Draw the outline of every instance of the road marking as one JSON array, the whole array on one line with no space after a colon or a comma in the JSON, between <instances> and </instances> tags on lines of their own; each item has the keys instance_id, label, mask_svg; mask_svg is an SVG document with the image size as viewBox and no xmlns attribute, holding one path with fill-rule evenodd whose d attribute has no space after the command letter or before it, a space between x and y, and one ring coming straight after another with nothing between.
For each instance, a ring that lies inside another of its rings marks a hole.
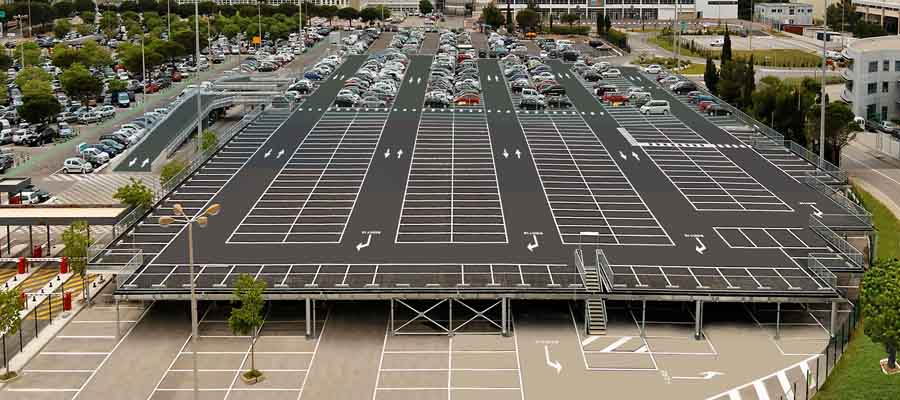
<instances>
[{"instance_id":1,"label":"road marking","mask_svg":"<svg viewBox=\"0 0 900 400\"><path fill-rule=\"evenodd\" d=\"M607 353L611 352L622 345L629 341L634 337L630 336L624 336L615 341L600 351L600 352Z\"/></svg>"}]
</instances>

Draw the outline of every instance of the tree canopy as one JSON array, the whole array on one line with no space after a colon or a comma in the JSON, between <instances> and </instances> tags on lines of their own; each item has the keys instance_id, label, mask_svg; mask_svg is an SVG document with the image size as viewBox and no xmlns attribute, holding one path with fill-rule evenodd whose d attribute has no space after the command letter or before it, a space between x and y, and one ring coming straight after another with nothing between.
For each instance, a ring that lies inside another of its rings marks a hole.
<instances>
[{"instance_id":1,"label":"tree canopy","mask_svg":"<svg viewBox=\"0 0 900 400\"><path fill-rule=\"evenodd\" d=\"M244 273L239 275L234 285L232 302L240 302L240 307L232 308L228 321L229 326L235 335L250 336L250 352L250 369L245 376L250 377L256 377L261 375L255 367L255 350L254 346L258 332L264 321L262 313L264 305L263 294L267 286L265 281L254 279L251 275Z\"/></svg>"},{"instance_id":2,"label":"tree canopy","mask_svg":"<svg viewBox=\"0 0 900 400\"><path fill-rule=\"evenodd\" d=\"M419 3L418 8L419 6L419 12L423 14L428 14L432 12L434 8L430 0L420 0Z\"/></svg>"},{"instance_id":3,"label":"tree canopy","mask_svg":"<svg viewBox=\"0 0 900 400\"><path fill-rule=\"evenodd\" d=\"M103 89L103 82L98 78L94 76L81 64L75 63L61 74L60 79L61 86L66 94L71 98L79 101L83 103L90 99L99 97Z\"/></svg>"},{"instance_id":4,"label":"tree canopy","mask_svg":"<svg viewBox=\"0 0 900 400\"><path fill-rule=\"evenodd\" d=\"M152 206L154 197L153 191L141 181L131 178L129 183L119 187L113 196L113 198L130 207L148 209Z\"/></svg>"},{"instance_id":5,"label":"tree canopy","mask_svg":"<svg viewBox=\"0 0 900 400\"><path fill-rule=\"evenodd\" d=\"M482 9L481 17L484 23L492 28L496 29L505 24L505 18L501 11L498 9L494 3L490 3Z\"/></svg>"},{"instance_id":6,"label":"tree canopy","mask_svg":"<svg viewBox=\"0 0 900 400\"><path fill-rule=\"evenodd\" d=\"M338 10L336 14L337 17L344 20L347 20L352 27L352 20L359 18L359 12L355 8L351 7L346 7Z\"/></svg>"},{"instance_id":7,"label":"tree canopy","mask_svg":"<svg viewBox=\"0 0 900 400\"><path fill-rule=\"evenodd\" d=\"M536 11L529 8L525 8L516 13L515 18L516 23L525 31L536 31L540 24L541 18L540 14Z\"/></svg>"},{"instance_id":8,"label":"tree canopy","mask_svg":"<svg viewBox=\"0 0 900 400\"><path fill-rule=\"evenodd\" d=\"M56 98L49 94L30 95L23 95L23 105L18 108L18 112L21 117L27 121L35 124L44 122L56 115L61 111L61 106Z\"/></svg>"},{"instance_id":9,"label":"tree canopy","mask_svg":"<svg viewBox=\"0 0 900 400\"><path fill-rule=\"evenodd\" d=\"M897 368L896 357L897 350L900 349L900 261L895 259L875 262L864 274L860 287L860 301L865 319L864 328L865 334L870 337L873 341L884 345L888 354L888 367Z\"/></svg>"}]
</instances>

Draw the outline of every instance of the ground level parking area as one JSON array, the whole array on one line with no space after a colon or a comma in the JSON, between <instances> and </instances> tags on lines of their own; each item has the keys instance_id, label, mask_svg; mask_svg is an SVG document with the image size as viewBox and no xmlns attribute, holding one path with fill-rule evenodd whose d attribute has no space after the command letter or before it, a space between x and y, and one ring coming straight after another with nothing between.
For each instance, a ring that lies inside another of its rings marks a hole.
<instances>
[{"instance_id":1,"label":"ground level parking area","mask_svg":"<svg viewBox=\"0 0 900 400\"><path fill-rule=\"evenodd\" d=\"M701 339L694 339L692 307L676 303L649 303L645 311L639 303L610 303L607 335L586 336L578 303L512 301L510 334L504 337L490 321L479 320L449 336L441 329L444 324L464 325L469 318L461 312L455 321L428 310L429 319L406 324L410 315L390 312L388 302L316 302L314 336L307 338L303 304L285 301L266 304L266 319L255 344L255 364L267 377L262 383L247 386L238 375L251 364L250 337L235 336L228 327L229 303L200 302L199 334L196 346L191 339L188 307L186 302L120 305L120 338L116 338L114 305L101 304L83 311L25 368L21 379L3 388L3 399L99 399L191 399L193 387L192 357L196 349L200 399L556 399L560 393L602 393L613 398L691 398L754 399L803 398L806 373L814 377L821 352L828 342L824 311L810 305L784 305L776 339L774 310L768 307L738 304L708 304ZM457 302L454 309L463 309L471 303Z\"/></svg>"}]
</instances>

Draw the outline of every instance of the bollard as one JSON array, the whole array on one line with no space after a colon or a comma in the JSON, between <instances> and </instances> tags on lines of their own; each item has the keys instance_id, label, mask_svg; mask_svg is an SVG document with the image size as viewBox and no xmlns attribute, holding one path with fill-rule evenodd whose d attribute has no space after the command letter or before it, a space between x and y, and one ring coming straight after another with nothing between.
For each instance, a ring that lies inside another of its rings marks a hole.
<instances>
[{"instance_id":1,"label":"bollard","mask_svg":"<svg viewBox=\"0 0 900 400\"><path fill-rule=\"evenodd\" d=\"M20 257L18 261L18 274L23 274L27 273L28 268L27 267L27 263L25 257Z\"/></svg>"},{"instance_id":2,"label":"bollard","mask_svg":"<svg viewBox=\"0 0 900 400\"><path fill-rule=\"evenodd\" d=\"M66 291L63 295L63 310L66 311L70 311L72 308L72 294L70 291Z\"/></svg>"},{"instance_id":3,"label":"bollard","mask_svg":"<svg viewBox=\"0 0 900 400\"><path fill-rule=\"evenodd\" d=\"M67 257L62 257L60 261L60 274L64 274L68 273L68 262Z\"/></svg>"}]
</instances>

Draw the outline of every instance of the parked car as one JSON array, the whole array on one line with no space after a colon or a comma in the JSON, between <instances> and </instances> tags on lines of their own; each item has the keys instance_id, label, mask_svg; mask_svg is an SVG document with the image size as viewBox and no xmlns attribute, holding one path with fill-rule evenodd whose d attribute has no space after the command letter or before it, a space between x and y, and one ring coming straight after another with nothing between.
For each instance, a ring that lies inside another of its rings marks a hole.
<instances>
[{"instance_id":1,"label":"parked car","mask_svg":"<svg viewBox=\"0 0 900 400\"><path fill-rule=\"evenodd\" d=\"M90 173L93 171L93 167L91 163L81 158L77 157L72 157L65 160L63 166L63 171L68 174L69 173Z\"/></svg>"},{"instance_id":2,"label":"parked car","mask_svg":"<svg viewBox=\"0 0 900 400\"><path fill-rule=\"evenodd\" d=\"M706 109L707 115L712 116L730 115L731 111L718 104L710 104Z\"/></svg>"},{"instance_id":3,"label":"parked car","mask_svg":"<svg viewBox=\"0 0 900 400\"><path fill-rule=\"evenodd\" d=\"M661 114L666 115L670 113L670 105L668 101L664 100L652 100L647 102L639 109L642 114L646 115L657 114Z\"/></svg>"},{"instance_id":4,"label":"parked car","mask_svg":"<svg viewBox=\"0 0 900 400\"><path fill-rule=\"evenodd\" d=\"M644 72L650 74L658 74L663 71L662 70L662 66L656 64L652 64L644 68Z\"/></svg>"},{"instance_id":5,"label":"parked car","mask_svg":"<svg viewBox=\"0 0 900 400\"><path fill-rule=\"evenodd\" d=\"M14 165L14 159L12 155L10 154L0 154L0 173L5 173L6 170L13 167Z\"/></svg>"},{"instance_id":6,"label":"parked car","mask_svg":"<svg viewBox=\"0 0 900 400\"><path fill-rule=\"evenodd\" d=\"M83 124L87 124L100 122L101 118L99 113L94 112L88 112L81 114L78 118L79 123Z\"/></svg>"},{"instance_id":7,"label":"parked car","mask_svg":"<svg viewBox=\"0 0 900 400\"><path fill-rule=\"evenodd\" d=\"M610 103L628 103L628 97L625 93L616 91L610 91L604 93L601 98L603 102Z\"/></svg>"},{"instance_id":8,"label":"parked car","mask_svg":"<svg viewBox=\"0 0 900 400\"><path fill-rule=\"evenodd\" d=\"M81 153L83 158L87 161L94 165L99 166L109 161L110 155L98 149L93 147L89 147L84 149Z\"/></svg>"}]
</instances>

